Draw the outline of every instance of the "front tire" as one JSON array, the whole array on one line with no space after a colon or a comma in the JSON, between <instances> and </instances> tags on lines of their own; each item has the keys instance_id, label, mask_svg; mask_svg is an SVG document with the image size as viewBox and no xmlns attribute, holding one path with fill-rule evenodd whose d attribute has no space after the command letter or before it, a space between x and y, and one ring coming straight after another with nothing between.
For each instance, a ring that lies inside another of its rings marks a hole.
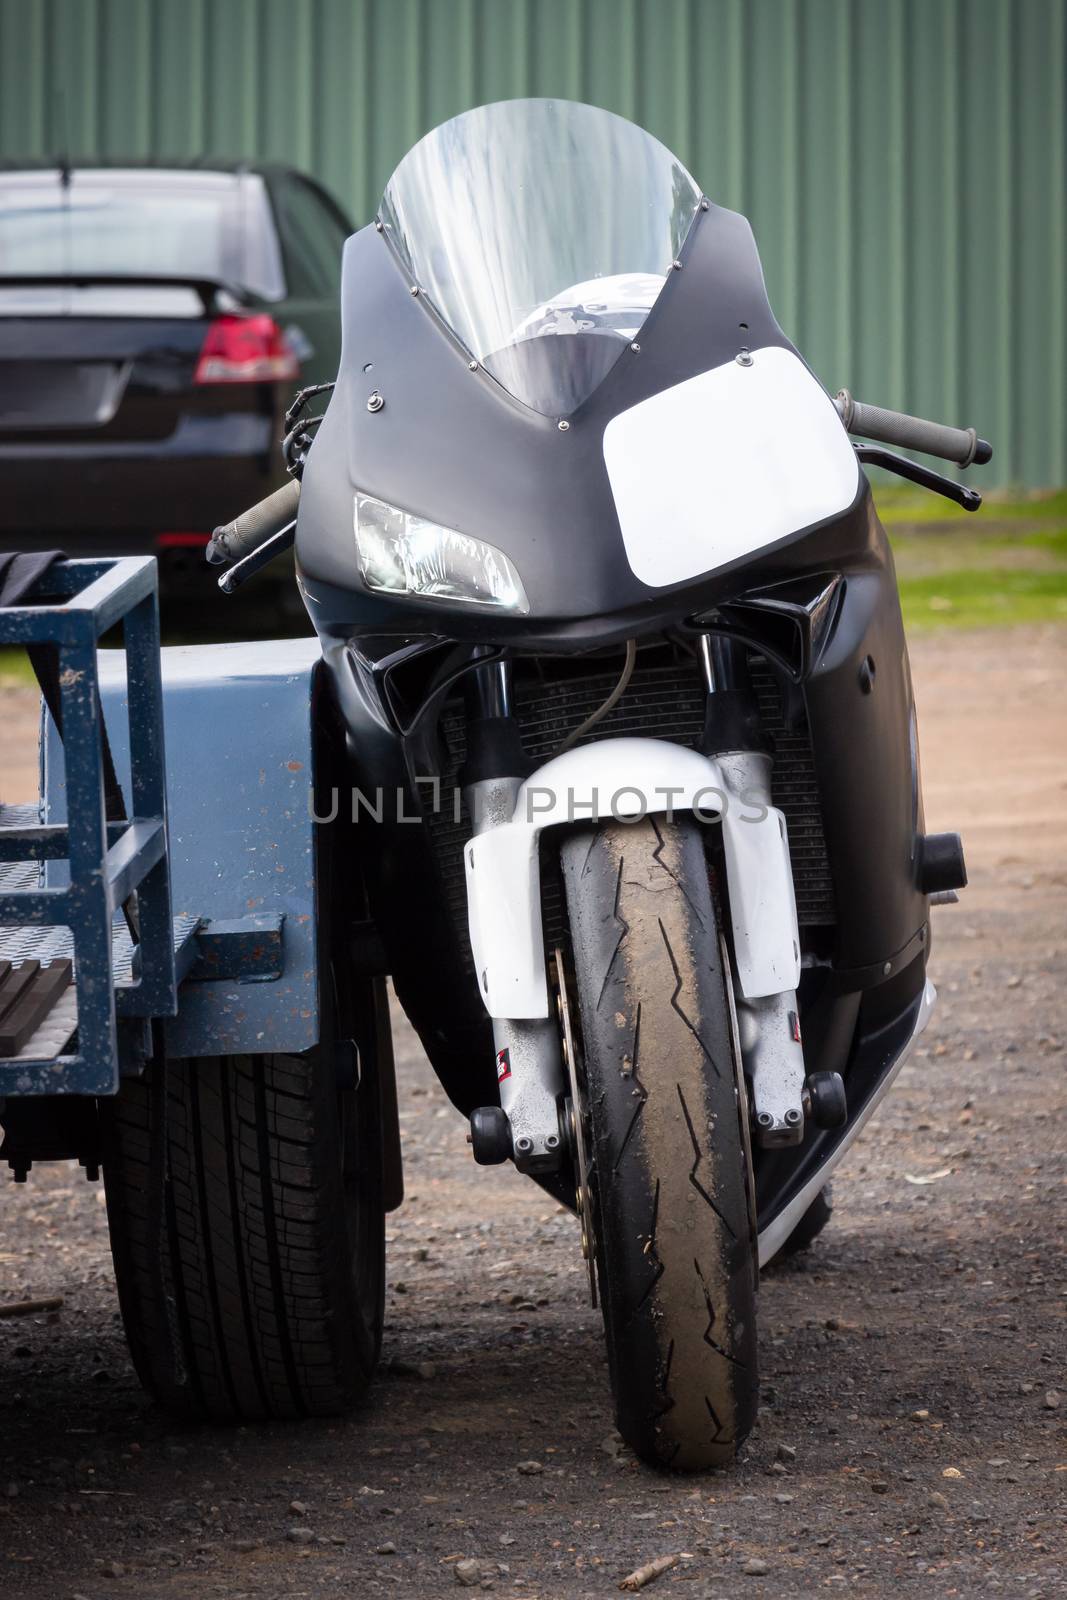
<instances>
[{"instance_id":1,"label":"front tire","mask_svg":"<svg viewBox=\"0 0 1067 1600\"><path fill-rule=\"evenodd\" d=\"M651 817L634 824L609 823L569 837L562 847L563 874L571 931L593 1162L594 1223L610 1372L619 1431L640 1457L654 1464L692 1472L730 1462L755 1420L758 1393L755 1306L757 1271L737 1085L729 976L700 828L691 818L669 823Z\"/></svg>"}]
</instances>

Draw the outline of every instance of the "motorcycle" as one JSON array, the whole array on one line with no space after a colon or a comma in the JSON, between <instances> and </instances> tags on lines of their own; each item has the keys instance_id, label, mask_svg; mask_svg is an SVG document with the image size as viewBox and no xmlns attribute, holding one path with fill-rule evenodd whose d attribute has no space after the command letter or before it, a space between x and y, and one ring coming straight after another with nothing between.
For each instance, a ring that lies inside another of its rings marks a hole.
<instances>
[{"instance_id":1,"label":"motorcycle","mask_svg":"<svg viewBox=\"0 0 1067 1600\"><path fill-rule=\"evenodd\" d=\"M311 390L294 403L285 444L294 483L214 535L209 557L235 563L221 581L229 588L295 539L298 586L319 637L335 710L346 732L362 886L384 966L444 1088L468 1120L474 1161L513 1165L576 1212L593 1303L601 1302L618 1430L643 1460L689 1472L729 1462L757 1415L757 1291L760 1265L813 1237L828 1215L827 1180L890 1086L932 1011L929 907L967 882L959 836L925 832L913 693L893 562L863 465L882 466L974 510L977 493L883 447L894 443L967 466L992 456L978 435L828 394L773 318L749 222L712 201L664 145L622 118L580 103L526 99L473 109L427 134L395 169L376 218L344 247L341 366L322 415L304 419Z\"/></svg>"}]
</instances>

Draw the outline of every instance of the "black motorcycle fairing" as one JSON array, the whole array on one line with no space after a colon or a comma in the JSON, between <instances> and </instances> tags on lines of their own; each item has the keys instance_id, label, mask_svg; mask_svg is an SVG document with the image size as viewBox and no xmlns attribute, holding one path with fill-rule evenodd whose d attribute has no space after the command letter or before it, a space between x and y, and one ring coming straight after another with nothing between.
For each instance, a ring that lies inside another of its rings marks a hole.
<instances>
[{"instance_id":1,"label":"black motorcycle fairing","mask_svg":"<svg viewBox=\"0 0 1067 1600\"><path fill-rule=\"evenodd\" d=\"M638 350L627 349L564 429L514 399L479 366L473 373L466 353L421 295L413 295L389 246L372 226L359 232L345 246L342 293L343 347L338 382L304 469L296 553L308 597L353 628L414 630L419 622L455 636L514 641L577 630L587 644L594 621L641 615L649 629L669 623L691 602L694 609L711 597L731 568L657 589L642 583L627 563L604 456L604 427L617 414L685 380L735 359L743 347L778 347L795 353L769 307L756 245L746 219L714 205L697 214L679 260L641 330ZM521 617L490 607L372 595L360 583L353 528L355 490L494 545L513 561L529 595L530 613ZM694 472L694 495L700 495L699 464L687 463ZM384 403L372 411L366 402L376 391ZM784 547L805 534L800 530L777 543Z\"/></svg>"},{"instance_id":2,"label":"black motorcycle fairing","mask_svg":"<svg viewBox=\"0 0 1067 1600\"><path fill-rule=\"evenodd\" d=\"M826 1011L835 1053L848 1050L857 997L885 989L924 951L928 935L927 902L917 883L917 838L921 830L914 735L914 708L893 569L884 535L872 511L834 590L841 595L815 660L796 687L819 773L823 831L837 914L822 942L818 1015ZM348 729L353 784L369 795L385 793L385 813L380 823L367 819L362 828L370 905L405 1005L452 1099L464 1109L487 1102L487 1026L476 985L459 954L441 886L439 862L427 824L416 822L432 799L425 780L443 767L435 757L433 717L425 718L405 736L385 705L380 677L345 642L324 640L326 661ZM813 1032L825 1027L813 1014Z\"/></svg>"},{"instance_id":3,"label":"black motorcycle fairing","mask_svg":"<svg viewBox=\"0 0 1067 1600\"><path fill-rule=\"evenodd\" d=\"M654 602L616 613L557 621L533 618L511 619L510 625L478 608L409 609L370 593L323 582L301 570L299 582L314 625L323 640L356 640L370 635L409 639L416 635L498 645L510 654L580 653L683 627L693 632L716 631L750 640L788 664L788 670L804 677L810 665L812 644L822 640L839 604L843 575L864 570L879 571L890 556L865 475L861 473L856 501L845 513L792 536L787 542L720 570L696 587L673 592L670 607ZM320 508L351 517L351 509L332 478L321 483Z\"/></svg>"},{"instance_id":4,"label":"black motorcycle fairing","mask_svg":"<svg viewBox=\"0 0 1067 1600\"><path fill-rule=\"evenodd\" d=\"M826 574L829 581L841 566L881 563L879 543L868 531L874 514L868 481L861 472L856 500L846 512L802 531L752 557L727 564L706 578L662 592L626 609L564 618L511 617L476 606L431 609L424 603L414 607L353 587L351 576L344 585L323 581L298 565L298 582L313 624L323 639L355 639L365 634L410 638L417 634L498 646L510 654L581 653L665 632L680 625L698 633L710 629L747 637L752 630L735 625L739 619L728 615L710 622L718 607L742 600L748 593L798 578L810 584L813 575ZM341 504L336 483L328 483L318 504L352 520L352 506ZM768 627L763 638L767 647L773 646L773 631Z\"/></svg>"},{"instance_id":5,"label":"black motorcycle fairing","mask_svg":"<svg viewBox=\"0 0 1067 1600\"><path fill-rule=\"evenodd\" d=\"M892 975L910 960L927 924L926 900L918 884L918 839L924 826L919 791L914 701L893 563L887 539L865 487L864 501L845 517L752 564L721 596L742 600L750 588L765 597L777 581L794 580L787 593L794 594L802 576L810 577L816 622L796 660L801 669L793 690L800 698L819 781L826 852L838 906L833 957L839 990L861 990ZM344 647L352 625L312 607L332 672L343 685L354 756L363 784L395 783L398 770L412 786L433 772L433 717L421 719L410 736L404 738L369 671L358 682L356 660ZM768 656L776 655L778 615L753 607L748 617L748 639L758 649L765 626ZM401 827L397 847L411 850L419 828ZM833 604L818 604L829 590Z\"/></svg>"},{"instance_id":6,"label":"black motorcycle fairing","mask_svg":"<svg viewBox=\"0 0 1067 1600\"><path fill-rule=\"evenodd\" d=\"M474 980L460 958L440 878L440 867L422 818L423 798L413 777L406 745L391 726L373 677L351 650L337 643L323 652L334 698L347 731L350 792L337 797L339 805L359 807L363 820L354 830L361 869L373 921L384 946L397 995L449 1097L466 1116L477 1105L492 1103L496 1094L492 1028Z\"/></svg>"},{"instance_id":7,"label":"black motorcycle fairing","mask_svg":"<svg viewBox=\"0 0 1067 1600\"><path fill-rule=\"evenodd\" d=\"M840 1070L845 1080L849 1116L844 1128L824 1130L811 1127L802 1145L791 1149L761 1151L756 1163L756 1186L759 1229L764 1229L823 1168L859 1116L865 1112L914 1035L919 1022L925 986L925 958L920 956L889 981L862 996L852 993L834 995L824 1008L815 1003L819 1031L811 1018L804 1018L805 1058L812 1062L812 1070Z\"/></svg>"},{"instance_id":8,"label":"black motorcycle fairing","mask_svg":"<svg viewBox=\"0 0 1067 1600\"><path fill-rule=\"evenodd\" d=\"M838 903L837 956L839 987L859 989L898 970L926 923L926 901L917 883L917 841L923 822L917 804L916 753L913 737L914 706L907 652L892 561L887 547L883 566L849 574L835 623L820 658L803 686L811 746L819 779L824 832Z\"/></svg>"}]
</instances>

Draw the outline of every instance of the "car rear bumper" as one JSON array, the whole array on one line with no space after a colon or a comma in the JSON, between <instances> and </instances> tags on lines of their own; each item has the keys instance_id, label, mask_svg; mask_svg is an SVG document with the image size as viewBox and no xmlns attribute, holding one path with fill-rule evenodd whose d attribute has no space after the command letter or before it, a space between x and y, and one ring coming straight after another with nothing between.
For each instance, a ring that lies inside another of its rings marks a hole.
<instances>
[{"instance_id":1,"label":"car rear bumper","mask_svg":"<svg viewBox=\"0 0 1067 1600\"><path fill-rule=\"evenodd\" d=\"M233 517L285 481L272 417L245 411L211 416L184 416L171 436L162 441L0 442L0 547L35 550L62 544L69 554L153 552L160 548L159 536L204 534Z\"/></svg>"}]
</instances>

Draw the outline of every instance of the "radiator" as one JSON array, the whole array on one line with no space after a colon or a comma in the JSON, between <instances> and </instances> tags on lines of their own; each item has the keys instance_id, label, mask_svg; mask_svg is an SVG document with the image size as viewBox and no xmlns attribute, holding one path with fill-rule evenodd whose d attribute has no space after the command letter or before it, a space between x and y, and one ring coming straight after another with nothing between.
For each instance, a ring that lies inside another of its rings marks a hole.
<instances>
[{"instance_id":1,"label":"radiator","mask_svg":"<svg viewBox=\"0 0 1067 1600\"><path fill-rule=\"evenodd\" d=\"M805 726L786 728L778 680L764 658L753 655L748 663L763 725L773 747L772 799L786 816L800 926L829 926L835 922L833 887L827 862L816 773ZM703 734L706 693L697 663L685 660L664 665L637 667L619 704L580 742L632 735L666 739L694 748ZM514 710L520 724L525 754L533 765L547 760L571 730L584 721L609 695L618 679L618 669L517 683L513 695ZM470 832L465 810L457 823L450 803L428 818L445 890L464 954L469 962L464 871L462 851ZM465 756L465 710L460 698L447 703L440 722L446 757L442 778L443 795L450 795ZM561 928L559 888L554 872L543 875L543 914L547 945L559 943Z\"/></svg>"}]
</instances>

